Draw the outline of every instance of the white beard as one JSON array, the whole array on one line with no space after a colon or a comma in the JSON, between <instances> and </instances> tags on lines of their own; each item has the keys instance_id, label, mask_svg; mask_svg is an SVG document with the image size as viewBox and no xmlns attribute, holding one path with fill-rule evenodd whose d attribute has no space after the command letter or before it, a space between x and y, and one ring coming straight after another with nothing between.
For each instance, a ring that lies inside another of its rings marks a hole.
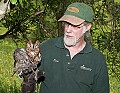
<instances>
[{"instance_id":1,"label":"white beard","mask_svg":"<svg viewBox=\"0 0 120 93\"><path fill-rule=\"evenodd\" d=\"M79 41L82 36L83 36L86 31L86 27L84 26L83 25L82 33L81 37L80 36L77 40L76 36L74 36L71 38L67 38L67 35L69 35L66 31L64 34L64 41L65 45L70 47L71 46L75 46Z\"/></svg>"},{"instance_id":2,"label":"white beard","mask_svg":"<svg viewBox=\"0 0 120 93\"><path fill-rule=\"evenodd\" d=\"M64 37L64 41L65 45L70 46L75 46L77 41L76 37L75 36L70 39L66 37L67 34L65 32Z\"/></svg>"}]
</instances>

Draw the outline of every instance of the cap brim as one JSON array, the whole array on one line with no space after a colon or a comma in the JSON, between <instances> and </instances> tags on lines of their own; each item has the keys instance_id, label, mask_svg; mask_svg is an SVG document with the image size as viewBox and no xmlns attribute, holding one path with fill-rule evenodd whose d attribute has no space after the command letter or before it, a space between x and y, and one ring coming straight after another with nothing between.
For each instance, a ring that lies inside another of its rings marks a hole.
<instances>
[{"instance_id":1,"label":"cap brim","mask_svg":"<svg viewBox=\"0 0 120 93\"><path fill-rule=\"evenodd\" d=\"M79 25L83 22L86 20L84 20L74 16L68 15L64 15L57 21L64 21L70 23L74 25Z\"/></svg>"}]
</instances>

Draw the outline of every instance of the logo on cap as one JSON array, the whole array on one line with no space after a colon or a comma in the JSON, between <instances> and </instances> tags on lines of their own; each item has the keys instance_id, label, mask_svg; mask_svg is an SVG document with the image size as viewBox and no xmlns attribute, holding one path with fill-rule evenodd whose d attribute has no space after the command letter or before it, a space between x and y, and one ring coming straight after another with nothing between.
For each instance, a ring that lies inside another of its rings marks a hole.
<instances>
[{"instance_id":1,"label":"logo on cap","mask_svg":"<svg viewBox=\"0 0 120 93\"><path fill-rule=\"evenodd\" d=\"M75 7L69 7L67 10L71 12L73 12L78 13L79 11L79 9Z\"/></svg>"}]
</instances>

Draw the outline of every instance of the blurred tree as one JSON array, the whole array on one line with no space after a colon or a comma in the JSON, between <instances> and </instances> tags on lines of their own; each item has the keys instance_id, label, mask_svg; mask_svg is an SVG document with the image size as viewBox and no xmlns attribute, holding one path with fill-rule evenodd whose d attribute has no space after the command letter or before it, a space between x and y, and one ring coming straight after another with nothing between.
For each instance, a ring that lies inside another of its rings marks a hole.
<instances>
[{"instance_id":1,"label":"blurred tree","mask_svg":"<svg viewBox=\"0 0 120 93\"><path fill-rule=\"evenodd\" d=\"M34 41L38 39L42 42L43 40L48 39L54 37L61 36L63 33L63 29L61 23L58 23L57 21L63 14L66 8L70 3L75 2L83 2L89 4L94 9L95 15L93 22L93 24L90 34L91 32L91 37L90 37L92 41L91 41L93 45L106 55L108 65L109 69L109 74L118 78L119 80L120 78L120 46L119 48L120 42L119 43L120 37L120 1L118 0L10 0L12 4L15 4L15 7L8 13L5 16L1 21L1 22L8 30L7 32L2 35L0 35L0 39L5 39L3 38L10 37L15 39L13 40L17 40L15 38L19 39L24 38L22 39L27 40L31 39Z\"/></svg>"}]
</instances>

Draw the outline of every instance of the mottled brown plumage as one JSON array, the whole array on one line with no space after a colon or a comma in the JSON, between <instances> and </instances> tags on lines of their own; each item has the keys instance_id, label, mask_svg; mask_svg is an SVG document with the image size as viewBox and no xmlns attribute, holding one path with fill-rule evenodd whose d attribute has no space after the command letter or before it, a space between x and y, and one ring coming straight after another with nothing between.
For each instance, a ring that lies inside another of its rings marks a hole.
<instances>
[{"instance_id":1,"label":"mottled brown plumage","mask_svg":"<svg viewBox=\"0 0 120 93\"><path fill-rule=\"evenodd\" d=\"M29 58L31 63L38 64L39 63L41 59L40 54L39 41L38 40L34 43L33 44L30 40L26 45L26 52Z\"/></svg>"},{"instance_id":2,"label":"mottled brown plumage","mask_svg":"<svg viewBox=\"0 0 120 93\"><path fill-rule=\"evenodd\" d=\"M16 73L22 78L23 78L22 86L21 87L22 93L33 93L35 91L36 87L37 77L38 69L37 67L40 62L41 58L39 46L39 41L37 41L34 43L33 44L30 40L28 43L27 41L26 48L26 49L21 48L17 48L14 53L14 61L15 59L14 66L14 73Z\"/></svg>"}]
</instances>

